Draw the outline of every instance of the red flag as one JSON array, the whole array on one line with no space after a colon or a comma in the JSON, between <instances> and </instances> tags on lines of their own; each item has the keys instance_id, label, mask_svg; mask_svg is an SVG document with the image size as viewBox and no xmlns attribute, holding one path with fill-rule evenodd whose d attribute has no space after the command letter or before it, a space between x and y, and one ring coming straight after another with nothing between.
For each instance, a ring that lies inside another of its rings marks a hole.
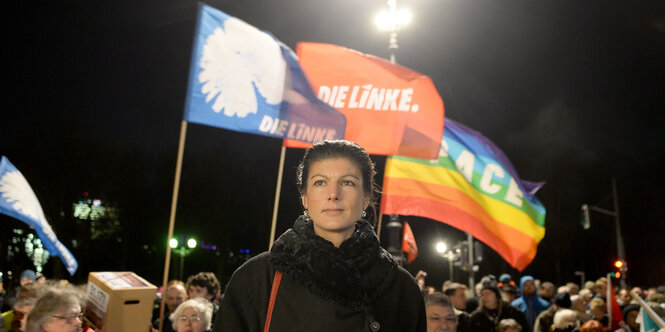
<instances>
[{"instance_id":1,"label":"red flag","mask_svg":"<svg viewBox=\"0 0 665 332\"><path fill-rule=\"evenodd\" d=\"M382 59L336 45L302 42L297 44L297 52L300 63L308 79L319 98L346 115L346 130L344 139L360 144L369 154L386 155L399 155L427 159L438 158L444 123L444 104L431 79L424 75ZM307 147L306 143L286 139L283 146L300 148Z\"/></svg>"},{"instance_id":2,"label":"red flag","mask_svg":"<svg viewBox=\"0 0 665 332\"><path fill-rule=\"evenodd\" d=\"M402 246L402 250L407 253L407 263L411 263L414 259L415 260L418 254L418 249L416 243L415 238L409 225L407 222L404 222L403 237Z\"/></svg>"},{"instance_id":3,"label":"red flag","mask_svg":"<svg viewBox=\"0 0 665 332\"><path fill-rule=\"evenodd\" d=\"M610 314L611 330L616 330L621 328L623 324L619 324L623 322L623 317L622 312L615 297L615 294L612 282L612 277L610 276L607 281L608 285L607 287L609 295L607 298L608 302L608 311Z\"/></svg>"}]
</instances>

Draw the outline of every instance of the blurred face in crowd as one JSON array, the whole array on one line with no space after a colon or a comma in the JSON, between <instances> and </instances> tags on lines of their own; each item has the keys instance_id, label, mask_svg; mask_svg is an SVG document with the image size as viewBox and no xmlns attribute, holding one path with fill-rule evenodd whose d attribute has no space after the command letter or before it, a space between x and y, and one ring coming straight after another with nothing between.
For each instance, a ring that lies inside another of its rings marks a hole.
<instances>
[{"instance_id":1,"label":"blurred face in crowd","mask_svg":"<svg viewBox=\"0 0 665 332\"><path fill-rule=\"evenodd\" d=\"M587 302L585 298L581 296L572 304L574 305L573 309L580 312L586 312L586 308Z\"/></svg>"},{"instance_id":2,"label":"blurred face in crowd","mask_svg":"<svg viewBox=\"0 0 665 332\"><path fill-rule=\"evenodd\" d=\"M338 246L345 240L351 237L355 229L355 223L361 219L362 211L369 205L369 194L364 192L363 185L363 178L360 168L353 162L347 158L332 158L313 162L310 167L302 198L302 203L312 220L314 228L316 234Z\"/></svg>"},{"instance_id":3,"label":"blurred face in crowd","mask_svg":"<svg viewBox=\"0 0 665 332\"><path fill-rule=\"evenodd\" d=\"M174 285L167 288L165 301L170 313L174 312L178 306L187 299L187 294L185 288L181 285Z\"/></svg>"},{"instance_id":4,"label":"blurred face in crowd","mask_svg":"<svg viewBox=\"0 0 665 332\"><path fill-rule=\"evenodd\" d=\"M632 301L632 297L627 289L621 289L619 293L618 298L624 305L628 304Z\"/></svg>"},{"instance_id":5,"label":"blurred face in crowd","mask_svg":"<svg viewBox=\"0 0 665 332\"><path fill-rule=\"evenodd\" d=\"M542 284L540 290L540 296L544 297L545 298L551 298L554 296L555 292L555 288L553 284L548 282Z\"/></svg>"},{"instance_id":6,"label":"blurred face in crowd","mask_svg":"<svg viewBox=\"0 0 665 332\"><path fill-rule=\"evenodd\" d=\"M189 299L200 298L204 298L210 300L214 297L214 294L212 294L208 293L208 291L206 287L202 287L197 285L189 285L187 294L188 292Z\"/></svg>"},{"instance_id":7,"label":"blurred face in crowd","mask_svg":"<svg viewBox=\"0 0 665 332\"><path fill-rule=\"evenodd\" d=\"M601 295L604 296L606 295L607 289L606 284L601 282L597 282L596 285L596 292Z\"/></svg>"},{"instance_id":8,"label":"blurred face in crowd","mask_svg":"<svg viewBox=\"0 0 665 332\"><path fill-rule=\"evenodd\" d=\"M495 310L498 306L498 300L496 294L491 290L487 289L483 289L480 293L480 299L484 308L486 308L490 310Z\"/></svg>"},{"instance_id":9,"label":"blurred face in crowd","mask_svg":"<svg viewBox=\"0 0 665 332\"><path fill-rule=\"evenodd\" d=\"M463 288L459 287L455 291L449 298L455 308L459 310L464 310L466 307L467 296L466 295Z\"/></svg>"},{"instance_id":10,"label":"blurred face in crowd","mask_svg":"<svg viewBox=\"0 0 665 332\"><path fill-rule=\"evenodd\" d=\"M523 287L524 295L527 296L531 296L535 295L535 285L533 281L531 280L529 280L525 282Z\"/></svg>"},{"instance_id":11,"label":"blurred face in crowd","mask_svg":"<svg viewBox=\"0 0 665 332\"><path fill-rule=\"evenodd\" d=\"M202 317L195 308L185 308L182 313L177 319L176 328L177 326L176 332L205 332Z\"/></svg>"},{"instance_id":12,"label":"blurred face in crowd","mask_svg":"<svg viewBox=\"0 0 665 332\"><path fill-rule=\"evenodd\" d=\"M77 305L70 309L60 312L56 312L49 321L42 326L42 330L45 332L78 332L80 328L82 323L81 316L81 307Z\"/></svg>"},{"instance_id":13,"label":"blurred face in crowd","mask_svg":"<svg viewBox=\"0 0 665 332\"><path fill-rule=\"evenodd\" d=\"M27 284L35 282L31 279L27 277L22 277L24 278L21 278L19 282L20 286L25 286Z\"/></svg>"},{"instance_id":14,"label":"blurred face in crowd","mask_svg":"<svg viewBox=\"0 0 665 332\"><path fill-rule=\"evenodd\" d=\"M594 320L596 320L600 321L604 318L605 314L606 313L602 310L593 308L595 309L590 310Z\"/></svg>"},{"instance_id":15,"label":"blurred face in crowd","mask_svg":"<svg viewBox=\"0 0 665 332\"><path fill-rule=\"evenodd\" d=\"M426 307L427 325L427 332L456 332L458 323L457 319L454 312L451 308L447 306L434 305L430 305Z\"/></svg>"},{"instance_id":16,"label":"blurred face in crowd","mask_svg":"<svg viewBox=\"0 0 665 332\"><path fill-rule=\"evenodd\" d=\"M14 311L14 315L11 324L11 332L24 332L25 330L28 315L32 309L32 306L21 306L19 307L15 307L13 311Z\"/></svg>"}]
</instances>

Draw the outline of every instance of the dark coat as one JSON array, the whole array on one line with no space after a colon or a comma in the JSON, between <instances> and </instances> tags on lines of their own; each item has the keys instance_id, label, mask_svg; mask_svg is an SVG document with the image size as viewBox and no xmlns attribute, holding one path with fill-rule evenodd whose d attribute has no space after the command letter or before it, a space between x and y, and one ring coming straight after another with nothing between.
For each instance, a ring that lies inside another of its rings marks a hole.
<instances>
[{"instance_id":1,"label":"dark coat","mask_svg":"<svg viewBox=\"0 0 665 332\"><path fill-rule=\"evenodd\" d=\"M379 331L426 331L426 318L423 298L417 284L411 275L397 264L387 251L380 247L371 227L365 220L356 223L356 231L352 237L337 248L327 241L315 235L311 223L300 217L295 225L277 240L270 252L263 253L249 260L234 273L227 287L213 331L263 331L275 269L279 270L283 275L273 310L270 331L372 331L370 324L377 321L380 326Z\"/></svg>"},{"instance_id":2,"label":"dark coat","mask_svg":"<svg viewBox=\"0 0 665 332\"><path fill-rule=\"evenodd\" d=\"M530 332L531 330L523 313L519 310L508 303L501 300L499 310L488 310L481 307L474 312L471 316L470 323L470 330L473 332L495 332L499 322L503 319L511 318L513 319L522 326L522 332Z\"/></svg>"}]
</instances>

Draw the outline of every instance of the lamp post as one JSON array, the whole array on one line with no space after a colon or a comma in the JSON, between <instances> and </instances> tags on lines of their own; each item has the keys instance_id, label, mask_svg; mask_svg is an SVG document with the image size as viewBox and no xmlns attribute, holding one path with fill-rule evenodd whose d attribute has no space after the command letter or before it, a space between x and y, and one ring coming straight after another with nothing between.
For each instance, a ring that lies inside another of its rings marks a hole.
<instances>
[{"instance_id":1,"label":"lamp post","mask_svg":"<svg viewBox=\"0 0 665 332\"><path fill-rule=\"evenodd\" d=\"M620 221L618 201L618 196L616 183L616 179L612 177L611 181L612 185L613 207L613 211L607 210L596 206L585 204L582 205L582 209L584 221L584 228L586 229L590 228L589 209L615 218L615 231L617 254L617 258L625 261L625 251L624 242L620 227ZM620 279L620 283L622 287L625 287L625 277Z\"/></svg>"},{"instance_id":2,"label":"lamp post","mask_svg":"<svg viewBox=\"0 0 665 332\"><path fill-rule=\"evenodd\" d=\"M387 0L388 11L382 11L376 16L375 21L380 30L389 32L389 44L388 48L390 51L390 62L396 64L395 53L398 48L397 39L397 32L408 24L412 18L411 12L406 9L397 10L397 0Z\"/></svg>"},{"instance_id":3,"label":"lamp post","mask_svg":"<svg viewBox=\"0 0 665 332\"><path fill-rule=\"evenodd\" d=\"M455 255L452 251L447 251L447 246L445 242L439 241L436 245L436 249L439 254L448 259L449 276L449 280L453 282L453 262Z\"/></svg>"},{"instance_id":4,"label":"lamp post","mask_svg":"<svg viewBox=\"0 0 665 332\"><path fill-rule=\"evenodd\" d=\"M184 266L184 258L192 253L193 249L197 246L197 242L195 239L191 238L187 240L186 244L179 245L179 241L175 238L171 238L169 241L169 246L174 254L178 255L180 257L179 272L179 280L183 280Z\"/></svg>"}]
</instances>

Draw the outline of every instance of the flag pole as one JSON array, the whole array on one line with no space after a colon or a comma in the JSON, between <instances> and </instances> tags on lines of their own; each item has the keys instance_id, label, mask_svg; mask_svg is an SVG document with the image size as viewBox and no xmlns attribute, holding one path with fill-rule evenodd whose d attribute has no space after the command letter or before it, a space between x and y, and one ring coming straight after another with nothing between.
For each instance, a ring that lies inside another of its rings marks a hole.
<instances>
[{"instance_id":1,"label":"flag pole","mask_svg":"<svg viewBox=\"0 0 665 332\"><path fill-rule=\"evenodd\" d=\"M379 213L378 220L377 232L377 236L380 242L381 236L381 232L382 226L381 228L382 221L381 223L383 214L381 213Z\"/></svg>"},{"instance_id":2,"label":"flag pole","mask_svg":"<svg viewBox=\"0 0 665 332\"><path fill-rule=\"evenodd\" d=\"M280 156L279 168L278 173L274 205L273 212L271 229L268 249L270 250L274 242L275 233L276 229L276 224L278 212L278 208L280 199L281 185L283 176L283 172L285 157L285 153L286 149L284 145L282 144Z\"/></svg>"},{"instance_id":3,"label":"flag pole","mask_svg":"<svg viewBox=\"0 0 665 332\"><path fill-rule=\"evenodd\" d=\"M612 283L612 279L611 272L607 274L606 296L606 310L608 313L608 327L612 328L612 300L611 295Z\"/></svg>"},{"instance_id":4,"label":"flag pole","mask_svg":"<svg viewBox=\"0 0 665 332\"><path fill-rule=\"evenodd\" d=\"M665 320L658 315L639 295L640 294L632 293L633 297L637 300L639 304L642 308L656 324L660 329L665 328Z\"/></svg>"},{"instance_id":5,"label":"flag pole","mask_svg":"<svg viewBox=\"0 0 665 332\"><path fill-rule=\"evenodd\" d=\"M167 241L173 236L174 222L177 204L181 172L184 148L185 140L186 136L187 122L183 120L181 126L179 142L175 174L172 198L171 211L169 221L169 226L168 230ZM168 279L168 274L170 263L171 249L169 245L167 244L162 286L162 293L160 306L159 323L159 332L163 331L163 328L166 287Z\"/></svg>"}]
</instances>

